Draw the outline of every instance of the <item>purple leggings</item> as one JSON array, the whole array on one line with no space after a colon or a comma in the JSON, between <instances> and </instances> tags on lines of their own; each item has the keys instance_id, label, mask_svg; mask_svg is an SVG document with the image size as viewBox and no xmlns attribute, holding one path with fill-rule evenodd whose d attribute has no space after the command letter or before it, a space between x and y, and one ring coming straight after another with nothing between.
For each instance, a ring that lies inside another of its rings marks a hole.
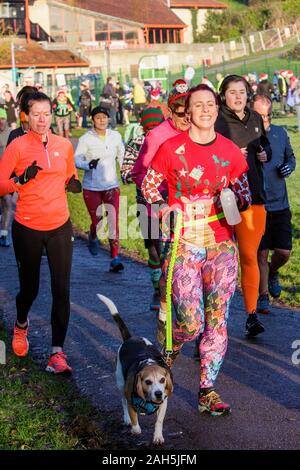
<instances>
[{"instance_id":1,"label":"purple leggings","mask_svg":"<svg viewBox=\"0 0 300 470\"><path fill-rule=\"evenodd\" d=\"M229 240L220 243L211 248L197 248L183 243L179 244L172 279L172 299L176 314L176 318L173 324L173 351L181 350L183 343L196 339L201 333L200 347L200 388L213 387L224 358L227 348L228 337L227 332L227 322L230 302L235 290L237 274L237 248L233 241ZM170 251L163 265L163 273L166 280L170 258Z\"/></svg>"}]
</instances>

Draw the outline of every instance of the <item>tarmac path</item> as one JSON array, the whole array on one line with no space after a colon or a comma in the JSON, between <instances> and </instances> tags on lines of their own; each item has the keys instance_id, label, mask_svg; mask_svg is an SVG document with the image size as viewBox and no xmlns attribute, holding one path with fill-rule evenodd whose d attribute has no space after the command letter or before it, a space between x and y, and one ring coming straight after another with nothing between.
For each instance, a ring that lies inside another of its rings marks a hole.
<instances>
[{"instance_id":1,"label":"tarmac path","mask_svg":"<svg viewBox=\"0 0 300 470\"><path fill-rule=\"evenodd\" d=\"M241 294L237 292L232 303L229 322L229 348L217 382L217 388L223 398L232 405L232 414L226 417L214 418L199 413L197 409L198 363L193 358L193 344L186 344L173 369L175 384L174 396L170 399L164 427L165 449L300 449L300 366L292 363L292 353L300 359L300 355L292 349L292 343L298 339L300 349L300 310L274 307L272 314L263 317L266 332L253 340L246 339L244 335L245 316L243 312ZM123 273L115 274L109 272L109 252L102 249L98 257L92 257L87 250L86 241L77 238L74 243L73 265L71 284L71 318L65 349L74 372L73 376L81 393L89 398L103 415L104 428L111 436L112 441L124 449L152 448L151 442L154 417L141 417L142 435L134 438L130 436L129 430L122 425L122 413L119 393L116 387L114 373L115 354L121 342L119 331L105 305L99 302L95 293L102 293L112 299L132 332L155 341L155 314L148 309L151 296L151 285L147 265L125 257L125 269ZM42 260L40 291L30 313L31 324L29 334L30 352L44 368L46 364L51 339L50 324L51 297L47 260ZM11 334L15 317L15 296L18 290L17 268L12 248L0 248L0 297L3 301L3 315Z\"/></svg>"}]
</instances>

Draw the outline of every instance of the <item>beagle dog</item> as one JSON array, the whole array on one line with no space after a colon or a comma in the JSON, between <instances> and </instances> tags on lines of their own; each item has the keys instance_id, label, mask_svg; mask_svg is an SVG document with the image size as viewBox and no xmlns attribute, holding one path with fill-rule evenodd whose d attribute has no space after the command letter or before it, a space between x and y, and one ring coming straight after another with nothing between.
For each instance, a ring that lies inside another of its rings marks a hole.
<instances>
[{"instance_id":1,"label":"beagle dog","mask_svg":"<svg viewBox=\"0 0 300 470\"><path fill-rule=\"evenodd\" d=\"M138 420L138 414L150 414L157 413L153 439L153 444L163 444L164 440L162 431L164 418L167 408L167 400L173 391L173 381L171 372L157 348L146 338L132 336L124 322L120 316L114 303L108 298L97 293L98 298L105 303L113 317L119 328L124 342L120 347L117 355L116 378L118 387L122 394L123 417L125 425L130 425L132 434L141 434L141 429Z\"/></svg>"}]
</instances>

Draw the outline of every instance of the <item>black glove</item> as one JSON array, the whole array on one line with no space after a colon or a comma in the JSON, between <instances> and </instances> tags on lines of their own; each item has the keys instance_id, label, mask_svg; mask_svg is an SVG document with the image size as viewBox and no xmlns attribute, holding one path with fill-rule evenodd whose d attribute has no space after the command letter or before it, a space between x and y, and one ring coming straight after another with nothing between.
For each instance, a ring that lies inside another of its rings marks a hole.
<instances>
[{"instance_id":1,"label":"black glove","mask_svg":"<svg viewBox=\"0 0 300 470\"><path fill-rule=\"evenodd\" d=\"M19 183L22 185L26 183L30 180L36 177L36 176L38 172L39 171L43 169L41 167L36 165L37 161L33 161L31 165L25 169L24 173L19 176L18 179Z\"/></svg>"},{"instance_id":2,"label":"black glove","mask_svg":"<svg viewBox=\"0 0 300 470\"><path fill-rule=\"evenodd\" d=\"M94 159L89 162L89 168L92 169L96 169L99 161L99 157L98 159Z\"/></svg>"},{"instance_id":3,"label":"black glove","mask_svg":"<svg viewBox=\"0 0 300 470\"><path fill-rule=\"evenodd\" d=\"M292 172L292 171L288 164L286 164L284 163L277 167L280 176L284 178L290 176L290 175Z\"/></svg>"},{"instance_id":4,"label":"black glove","mask_svg":"<svg viewBox=\"0 0 300 470\"><path fill-rule=\"evenodd\" d=\"M75 179L75 175L73 175L70 179L67 185L66 186L66 191L69 192L76 193L80 193L82 190L81 183L79 180Z\"/></svg>"}]
</instances>

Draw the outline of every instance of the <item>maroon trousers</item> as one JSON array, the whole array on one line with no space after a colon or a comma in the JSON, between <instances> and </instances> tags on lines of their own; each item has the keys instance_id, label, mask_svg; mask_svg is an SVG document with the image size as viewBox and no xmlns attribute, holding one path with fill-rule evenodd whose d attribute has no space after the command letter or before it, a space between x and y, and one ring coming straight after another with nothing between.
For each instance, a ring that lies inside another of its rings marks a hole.
<instances>
[{"instance_id":1,"label":"maroon trousers","mask_svg":"<svg viewBox=\"0 0 300 470\"><path fill-rule=\"evenodd\" d=\"M106 214L108 225L108 234L111 256L113 258L118 256L119 250L119 206L120 192L119 188L114 188L106 191L94 191L83 189L83 195L86 206L91 218L90 235L92 239L96 239L97 235L97 227Z\"/></svg>"}]
</instances>

